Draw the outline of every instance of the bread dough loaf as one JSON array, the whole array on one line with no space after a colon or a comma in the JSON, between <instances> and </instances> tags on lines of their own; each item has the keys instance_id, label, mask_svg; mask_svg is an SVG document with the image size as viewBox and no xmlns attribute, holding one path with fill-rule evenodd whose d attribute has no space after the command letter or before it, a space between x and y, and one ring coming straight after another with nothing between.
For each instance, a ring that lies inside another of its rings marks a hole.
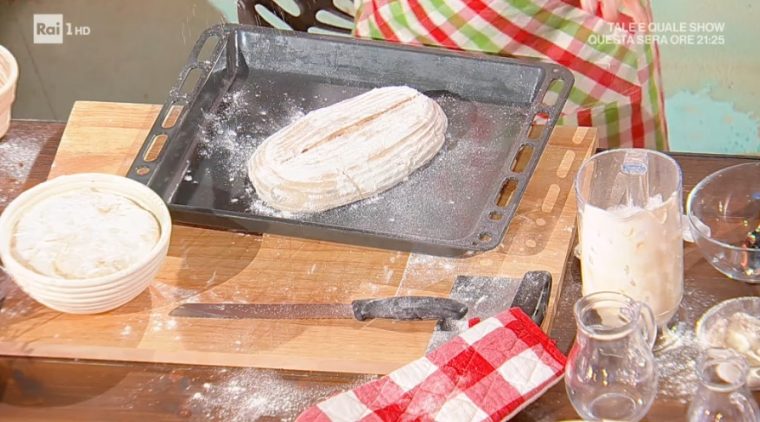
<instances>
[{"instance_id":1,"label":"bread dough loaf","mask_svg":"<svg viewBox=\"0 0 760 422\"><path fill-rule=\"evenodd\" d=\"M40 274L61 279L86 279L108 275L130 267L149 254L157 243L160 236L160 226L154 215L133 201L121 195L85 188L56 195L45 199L33 205L21 217L15 227L12 253L21 264Z\"/></svg>"},{"instance_id":2,"label":"bread dough loaf","mask_svg":"<svg viewBox=\"0 0 760 422\"><path fill-rule=\"evenodd\" d=\"M311 112L267 138L256 150L248 162L249 176L260 198L273 208L291 212L317 212L343 205L372 196L397 184L431 159L443 145L448 120L438 103L414 89L407 87L387 87L375 89L363 94Z\"/></svg>"}]
</instances>

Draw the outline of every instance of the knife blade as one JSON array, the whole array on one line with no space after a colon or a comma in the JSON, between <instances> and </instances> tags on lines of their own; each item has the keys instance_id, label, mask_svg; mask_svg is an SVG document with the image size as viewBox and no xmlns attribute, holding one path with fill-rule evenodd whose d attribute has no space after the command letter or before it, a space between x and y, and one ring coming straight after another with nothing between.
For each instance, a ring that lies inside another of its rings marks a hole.
<instances>
[{"instance_id":1,"label":"knife blade","mask_svg":"<svg viewBox=\"0 0 760 422\"><path fill-rule=\"evenodd\" d=\"M467 313L467 306L457 301L448 298L419 296L400 296L387 298L355 300L349 304L325 304L307 303L273 304L221 303L191 303L181 304L170 312L170 316L181 317L235 319L353 319L361 321L378 318L400 320L427 320L460 319Z\"/></svg>"}]
</instances>

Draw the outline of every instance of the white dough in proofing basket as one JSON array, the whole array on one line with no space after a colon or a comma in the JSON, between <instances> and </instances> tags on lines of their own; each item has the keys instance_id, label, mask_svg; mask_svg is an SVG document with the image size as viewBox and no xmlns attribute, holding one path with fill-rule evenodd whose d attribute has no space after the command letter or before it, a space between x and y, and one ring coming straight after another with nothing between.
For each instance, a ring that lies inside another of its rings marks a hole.
<instances>
[{"instance_id":1,"label":"white dough in proofing basket","mask_svg":"<svg viewBox=\"0 0 760 422\"><path fill-rule=\"evenodd\" d=\"M14 231L13 250L15 257L24 265L40 274L61 279L84 279L105 276L125 269L151 252L158 240L160 233L159 223L153 215L133 201L118 194L87 188L52 196L33 205L21 216Z\"/></svg>"},{"instance_id":2,"label":"white dough in proofing basket","mask_svg":"<svg viewBox=\"0 0 760 422\"><path fill-rule=\"evenodd\" d=\"M411 87L386 87L372 90L360 95L311 112L267 138L256 150L248 162L249 176L259 196L271 207L287 212L318 212L364 199L391 188L433 158L443 145L447 126L447 117L436 102Z\"/></svg>"},{"instance_id":3,"label":"white dough in proofing basket","mask_svg":"<svg viewBox=\"0 0 760 422\"><path fill-rule=\"evenodd\" d=\"M28 295L38 302L57 311L76 314L91 314L109 311L130 301L143 292L155 278L162 267L168 252L172 228L170 215L164 200L147 186L125 177L101 173L80 173L60 176L42 183L22 193L8 205L0 216L0 258L10 278ZM84 277L63 278L78 273ZM75 245L84 241L93 245ZM42 272L54 272L50 276ZM59 227L49 230L50 225Z\"/></svg>"}]
</instances>

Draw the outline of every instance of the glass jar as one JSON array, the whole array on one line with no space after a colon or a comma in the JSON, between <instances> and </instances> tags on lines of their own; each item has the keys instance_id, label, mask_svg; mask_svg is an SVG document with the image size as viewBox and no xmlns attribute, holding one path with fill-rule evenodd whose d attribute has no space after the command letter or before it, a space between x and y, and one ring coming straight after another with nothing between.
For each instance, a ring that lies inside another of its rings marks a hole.
<instances>
[{"instance_id":1,"label":"glass jar","mask_svg":"<svg viewBox=\"0 0 760 422\"><path fill-rule=\"evenodd\" d=\"M653 403L657 390L657 377L652 349L657 333L654 315L647 305L616 292L597 292L581 298L574 306L577 330L575 342L568 356L565 375L566 391L575 410L586 420L606 420L636 421L642 419Z\"/></svg>"},{"instance_id":2,"label":"glass jar","mask_svg":"<svg viewBox=\"0 0 760 422\"><path fill-rule=\"evenodd\" d=\"M575 183L577 201L581 267L582 273L582 290L584 295L599 291L615 291L647 304L654 313L659 327L663 329L679 307L683 292L682 179L680 167L671 157L655 151L636 149L616 149L595 155L585 162L578 171Z\"/></svg>"},{"instance_id":3,"label":"glass jar","mask_svg":"<svg viewBox=\"0 0 760 422\"><path fill-rule=\"evenodd\" d=\"M688 418L690 422L724 421L739 422L760 422L760 413L758 406L746 385L749 368L743 357L732 350L719 348L709 348L703 352L698 359L696 368L699 382L697 390L688 411Z\"/></svg>"}]
</instances>

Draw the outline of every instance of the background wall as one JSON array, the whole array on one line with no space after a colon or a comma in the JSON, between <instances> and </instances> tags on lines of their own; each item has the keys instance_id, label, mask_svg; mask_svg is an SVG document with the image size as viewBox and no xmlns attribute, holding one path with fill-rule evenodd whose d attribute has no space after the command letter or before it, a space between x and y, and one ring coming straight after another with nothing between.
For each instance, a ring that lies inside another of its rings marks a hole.
<instances>
[{"instance_id":1,"label":"background wall","mask_svg":"<svg viewBox=\"0 0 760 422\"><path fill-rule=\"evenodd\" d=\"M16 100L12 113L15 118L66 120L74 101L81 99L110 101L162 103L184 64L191 48L199 34L207 27L222 21L222 15L204 0L0 0L0 42L12 52L19 62L20 74ZM86 36L65 36L63 44L33 44L33 14L62 13L64 21L76 26L89 26L91 33Z\"/></svg>"},{"instance_id":2,"label":"background wall","mask_svg":"<svg viewBox=\"0 0 760 422\"><path fill-rule=\"evenodd\" d=\"M655 18L659 22L725 22L725 45L660 45L666 101L666 109L671 149L681 151L699 151L725 153L749 153L760 154L760 2L753 0L652 0Z\"/></svg>"},{"instance_id":3,"label":"background wall","mask_svg":"<svg viewBox=\"0 0 760 422\"><path fill-rule=\"evenodd\" d=\"M208 26L235 17L235 0L0 0L0 43L9 48L18 59L21 73L13 115L17 118L66 120L73 102L78 99L135 102L162 103L182 66L195 39ZM725 45L660 45L671 150L760 154L760 14L760 4L753 0L652 0L656 22L725 22ZM66 22L91 27L91 35L65 37L63 45L39 45L32 42L34 13L62 13Z\"/></svg>"}]
</instances>

